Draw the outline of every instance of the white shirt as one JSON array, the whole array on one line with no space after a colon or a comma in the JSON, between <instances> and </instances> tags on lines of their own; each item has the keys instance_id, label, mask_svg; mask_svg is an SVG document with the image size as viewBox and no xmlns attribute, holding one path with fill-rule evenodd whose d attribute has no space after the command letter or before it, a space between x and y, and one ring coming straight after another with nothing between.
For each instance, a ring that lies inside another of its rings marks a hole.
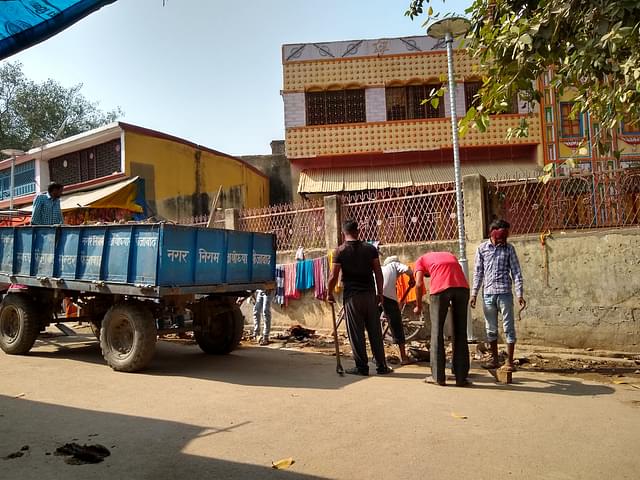
<instances>
[{"instance_id":1,"label":"white shirt","mask_svg":"<svg viewBox=\"0 0 640 480\"><path fill-rule=\"evenodd\" d=\"M412 274L411 269L406 265L398 261L396 256L387 257L382 267L383 281L383 296L397 301L396 284L398 276L406 273L410 275Z\"/></svg>"}]
</instances>

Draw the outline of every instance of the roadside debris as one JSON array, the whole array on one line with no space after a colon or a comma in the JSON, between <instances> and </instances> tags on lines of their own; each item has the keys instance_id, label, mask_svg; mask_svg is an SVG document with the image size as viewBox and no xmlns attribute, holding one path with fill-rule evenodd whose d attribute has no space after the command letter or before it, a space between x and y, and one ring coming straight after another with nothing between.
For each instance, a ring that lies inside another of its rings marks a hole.
<instances>
[{"instance_id":1,"label":"roadside debris","mask_svg":"<svg viewBox=\"0 0 640 480\"><path fill-rule=\"evenodd\" d=\"M106 457L110 456L110 451L105 447L99 444L82 446L76 443L69 443L57 448L54 455L59 456L65 456L65 463L72 465L94 464L102 462Z\"/></svg>"},{"instance_id":2,"label":"roadside debris","mask_svg":"<svg viewBox=\"0 0 640 480\"><path fill-rule=\"evenodd\" d=\"M453 412L451 414L452 417L457 419L464 420L468 419L468 416L460 414Z\"/></svg>"},{"instance_id":3,"label":"roadside debris","mask_svg":"<svg viewBox=\"0 0 640 480\"><path fill-rule=\"evenodd\" d=\"M272 468L277 469L286 469L293 465L295 461L292 457L288 457L274 462L272 462Z\"/></svg>"}]
</instances>

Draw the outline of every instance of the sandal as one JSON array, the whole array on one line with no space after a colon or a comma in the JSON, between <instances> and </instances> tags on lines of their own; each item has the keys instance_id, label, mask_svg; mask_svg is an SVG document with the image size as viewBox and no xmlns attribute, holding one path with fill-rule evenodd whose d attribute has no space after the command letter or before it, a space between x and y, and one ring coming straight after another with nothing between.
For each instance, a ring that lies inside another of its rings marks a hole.
<instances>
[{"instance_id":1,"label":"sandal","mask_svg":"<svg viewBox=\"0 0 640 480\"><path fill-rule=\"evenodd\" d=\"M401 361L401 365L403 366L418 363L419 361L418 359L410 355L407 355L406 359L403 361Z\"/></svg>"},{"instance_id":2,"label":"sandal","mask_svg":"<svg viewBox=\"0 0 640 480\"><path fill-rule=\"evenodd\" d=\"M435 380L433 376L429 376L424 379L424 381L425 383L443 386L446 386L446 381L439 382Z\"/></svg>"},{"instance_id":3,"label":"sandal","mask_svg":"<svg viewBox=\"0 0 640 480\"><path fill-rule=\"evenodd\" d=\"M376 371L378 375L384 375L393 373L393 369L387 366L379 368L377 368Z\"/></svg>"}]
</instances>

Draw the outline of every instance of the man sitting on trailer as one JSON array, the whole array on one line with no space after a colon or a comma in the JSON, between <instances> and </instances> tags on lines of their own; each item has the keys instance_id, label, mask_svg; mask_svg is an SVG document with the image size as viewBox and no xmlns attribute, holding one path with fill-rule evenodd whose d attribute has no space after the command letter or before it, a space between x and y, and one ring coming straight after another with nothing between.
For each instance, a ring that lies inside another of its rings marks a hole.
<instances>
[{"instance_id":1,"label":"man sitting on trailer","mask_svg":"<svg viewBox=\"0 0 640 480\"><path fill-rule=\"evenodd\" d=\"M31 225L59 225L64 223L60 203L60 198L63 192L63 185L53 182L49 184L47 191L40 194L34 199Z\"/></svg>"}]
</instances>

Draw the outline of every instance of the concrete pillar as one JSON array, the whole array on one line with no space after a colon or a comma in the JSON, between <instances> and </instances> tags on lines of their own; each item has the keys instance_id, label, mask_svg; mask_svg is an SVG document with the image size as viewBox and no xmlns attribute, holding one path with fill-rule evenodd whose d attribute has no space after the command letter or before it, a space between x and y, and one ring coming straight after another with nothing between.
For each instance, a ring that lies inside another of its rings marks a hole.
<instances>
[{"instance_id":1,"label":"concrete pillar","mask_svg":"<svg viewBox=\"0 0 640 480\"><path fill-rule=\"evenodd\" d=\"M229 230L238 230L239 224L239 210L234 208L226 208L225 211L225 228Z\"/></svg>"},{"instance_id":2,"label":"concrete pillar","mask_svg":"<svg viewBox=\"0 0 640 480\"><path fill-rule=\"evenodd\" d=\"M468 242L473 243L482 241L485 237L487 227L486 223L487 211L486 199L487 185L486 179L482 176L477 174L463 176L464 210L465 231Z\"/></svg>"},{"instance_id":3,"label":"concrete pillar","mask_svg":"<svg viewBox=\"0 0 640 480\"><path fill-rule=\"evenodd\" d=\"M333 250L342 242L341 231L341 225L342 221L341 214L341 198L337 195L324 196L325 220L325 241L327 250Z\"/></svg>"}]
</instances>

